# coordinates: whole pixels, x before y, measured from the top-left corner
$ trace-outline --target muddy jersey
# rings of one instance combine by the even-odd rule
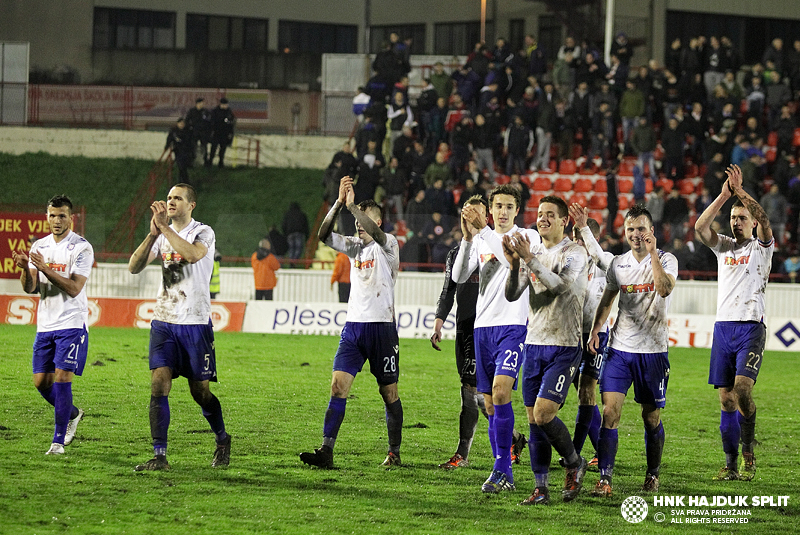
[[[711,248],[718,260],[718,272],[717,321],[762,321],[765,314],[765,290],[771,269],[772,256],[774,251],[774,237],[769,243],[765,243],[754,237],[740,245],[731,237],[719,235],[716,247]]]
[[[597,242],[588,226],[580,229],[581,235],[589,253],[587,272],[588,281],[583,310],[583,333],[591,333],[595,314],[606,285],[606,271],[614,257],[612,253],[603,250]],[[608,319],[601,332],[606,330],[609,325]]]
[[[207,247],[207,254],[195,263],[190,263],[177,253],[163,234],[159,235],[150,250],[160,260],[162,269],[162,278],[159,289],[153,319],[168,323],[185,325],[208,324],[210,317],[210,298],[209,285],[213,268],[213,261],[215,250],[215,235],[213,230],[208,226],[192,219],[188,225],[177,234],[191,244],[199,242]]]
[[[581,344],[583,305],[588,280],[586,272],[587,266],[587,254],[584,248],[566,238],[549,249],[542,244],[532,245],[532,252],[541,265],[558,277],[558,284],[550,289],[539,279],[530,267],[530,263],[524,266],[523,271],[527,277],[530,307],[526,340],[525,344],[534,345],[577,347]]]
[[[348,302],[347,321],[363,323],[382,322],[395,322],[394,288],[399,268],[399,246],[396,237],[386,233],[386,242],[382,247],[374,240],[365,245],[362,239],[355,237],[347,237],[334,233],[324,243],[337,251],[345,253],[350,259],[351,267],[350,272],[351,290]]]
[[[637,261],[630,250],[628,252],[613,259],[606,274],[607,289],[619,291],[619,310],[617,319],[610,332],[608,346],[615,349],[632,353],[660,353],[668,351],[668,326],[667,313],[670,297],[663,298],[656,292],[651,262],[651,257],[648,253],[641,262]],[[677,260],[672,254],[659,250],[658,255],[662,266],[667,274],[677,278],[678,268]]]
[[[509,265],[502,251],[502,237],[487,226],[474,237],[472,243],[462,239],[454,265],[453,276],[456,283],[466,282],[475,268],[479,268],[479,289],[476,308],[475,328],[514,325],[525,325],[527,321],[528,305],[527,288],[518,301],[510,302],[505,298],[505,286]],[[530,229],[521,229],[515,225],[505,234],[512,235],[518,232],[526,234],[532,246],[542,243],[537,231]]]
[[[46,276],[40,272],[38,276],[38,285],[40,297],[37,313],[37,332],[48,332],[66,329],[83,328],[88,322],[88,303],[85,286],[77,296],[73,298],[48,280]],[[70,231],[58,244],[51,234],[33,243],[30,250],[42,255],[46,264],[60,275],[68,279],[74,274],[89,277],[94,259],[92,245],[86,240],[74,232]]]

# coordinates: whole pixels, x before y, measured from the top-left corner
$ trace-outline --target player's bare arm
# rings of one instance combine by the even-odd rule
[[[660,296],[665,298],[671,294],[675,286],[675,278],[671,275],[666,273],[661,263],[656,245],[656,240],[652,232],[646,232],[643,237],[646,250],[651,258],[651,263],[654,279],[655,289]]]
[[[722,188],[721,192],[703,212],[698,218],[695,224],[695,228],[696,234],[702,243],[709,247],[715,247],[718,242],[718,236],[715,230],[711,226],[714,220],[724,204],[730,199],[732,193],[727,179]]]
[[[742,175],[741,170],[738,165],[733,165],[725,172],[728,176],[728,183],[734,193],[758,223],[757,232],[759,240],[763,242],[770,242],[773,236],[768,217],[763,209],[758,202],[749,195],[742,187]]]
[[[614,302],[619,292],[618,290],[614,290],[606,287],[597,308],[589,340],[589,349],[596,355],[599,347],[599,332],[605,324],[607,320]]]
[[[152,220],[159,231],[163,234],[175,251],[184,259],[193,265],[207,255],[208,249],[206,245],[199,241],[191,243],[183,238],[169,226],[169,219],[167,215],[167,203],[164,201],[156,201],[150,206],[153,212],[153,216]]]
[[[327,214],[322,223],[318,232],[318,237],[320,241],[325,242],[332,234],[334,225],[342,208],[345,206],[347,189],[352,185],[352,180],[350,176],[345,176],[340,180],[339,195],[336,201]]]
[[[379,225],[377,221],[373,220],[366,212],[362,211],[354,201],[355,197],[353,188],[351,187],[347,190],[346,202],[346,206],[361,227],[378,245],[383,246],[386,242],[386,235]]]
[[[68,278],[61,275],[57,272],[49,267],[45,261],[44,256],[33,251],[30,255],[30,261],[37,270],[41,273],[55,286],[66,293],[73,298],[80,294],[86,282],[87,277],[77,274],[73,274]]]
[[[129,260],[129,271],[133,274],[139,274],[148,264],[154,260],[155,256],[152,254],[151,249],[161,231],[158,228],[155,224],[154,217],[151,217],[150,227],[150,231],[143,241],[134,252]]]
[[[504,255],[509,264],[509,270],[507,276],[505,290],[505,297],[509,302],[513,302],[519,299],[529,284],[529,280],[527,276],[520,276],[520,256],[516,250],[515,245],[515,239],[508,235],[502,236],[502,244]]]
[[[442,351],[439,345],[438,345],[442,338],[442,328],[444,321],[440,318],[436,318],[434,325],[434,331],[430,338],[431,344],[434,349],[438,351]]]
[[[24,291],[29,294],[36,293],[38,286],[38,276],[35,268],[30,267],[28,256],[23,252],[12,251],[12,257],[16,266],[22,269],[20,280]]]

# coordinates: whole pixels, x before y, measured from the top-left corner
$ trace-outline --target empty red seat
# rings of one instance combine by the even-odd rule
[[[627,196],[621,195],[618,199],[618,210],[625,210],[629,209],[632,204],[629,200]]]
[[[520,181],[524,184],[530,188],[531,188],[532,185],[531,176],[526,174],[524,174],[520,176]]]
[[[530,228],[535,224],[537,217],[537,211],[526,210],[523,215],[524,219],[524,226]]]
[[[645,179],[645,189],[646,193],[651,193],[653,190],[653,184],[652,180],[648,178],[649,179]]]
[[[534,193],[529,200],[526,207],[530,207],[534,209],[534,210],[537,209],[540,203],[541,199],[545,197],[547,195],[540,193]]]
[[[695,191],[695,187],[691,180],[685,179],[678,181],[678,187],[681,195],[692,195]]]
[[[589,192],[593,190],[593,185],[591,180],[584,178],[580,178],[575,181],[573,187],[573,191],[578,192]]]
[[[535,191],[539,191],[543,192],[552,190],[552,185],[550,179],[543,177],[539,176],[533,181],[532,188]]]
[[[662,178],[657,181],[657,186],[661,186],[664,190],[664,191],[668,193],[672,191],[674,184],[672,180],[666,178]]]
[[[689,163],[685,165],[685,171],[684,176],[687,178],[694,178],[699,176],[699,169],[697,165],[693,163]]]
[[[559,173],[566,175],[571,175],[576,173],[576,165],[574,160],[567,159],[560,162],[559,167]]]
[[[594,192],[601,193],[606,193],[607,191],[607,184],[605,180],[604,179],[600,179],[595,182],[593,188]]]
[[[618,234],[622,234],[618,231],[624,227],[624,217],[622,213],[618,212],[614,222],[614,227],[617,231]]]
[[[605,194],[596,194],[591,197],[589,204],[589,208],[593,210],[602,210],[607,208],[607,198]]]
[[[570,200],[570,204],[575,203],[576,203],[584,207],[586,207],[588,203],[587,197],[582,193],[575,193],[571,196]]]
[[[793,146],[800,146],[800,128],[796,128],[794,132],[793,141]]]
[[[510,176],[506,175],[499,174],[495,176],[495,182],[497,185],[501,185],[508,184],[510,181]]]
[[[777,131],[773,131],[768,134],[767,145],[772,147],[776,147],[778,142],[778,135]]]
[[[619,179],[617,182],[617,188],[620,193],[631,193],[633,190],[633,180]]]
[[[632,177],[633,175],[633,169],[635,164],[631,161],[623,160],[620,164],[618,174],[619,176]]]
[[[561,192],[572,191],[573,187],[572,181],[568,178],[557,178],[553,184],[553,190],[557,192]]]

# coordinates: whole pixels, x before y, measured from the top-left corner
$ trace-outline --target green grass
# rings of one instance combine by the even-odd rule
[[[220,382],[211,388],[221,400],[228,430],[234,437],[230,468],[210,469],[213,438],[183,379],[172,385],[169,453],[171,473],[135,473],[132,466],[151,457],[148,417],[149,383],[146,330],[92,329],[87,370],[74,384],[75,402],[87,411],[75,440],[63,457],[45,457],[52,435],[53,411],[31,386],[30,349],[34,333],[33,327],[0,326],[0,343],[4,349],[3,403],[0,413],[0,533],[157,533],[161,534],[316,533],[398,534],[417,533],[737,533],[782,534],[796,532],[800,486],[798,482],[798,399],[795,388],[800,380],[800,354],[768,353],[755,391],[758,408],[758,474],[753,482],[711,482],[722,463],[717,394],[707,383],[707,351],[672,349],[668,405],[663,414],[667,438],[663,463],[660,495],[790,495],[789,508],[751,508],[748,525],[660,525],[651,520],[657,510],[670,517],[670,507],[653,508],[645,521],[635,526],[621,519],[621,500],[637,492],[644,475],[643,431],[636,404],[629,400],[623,411],[615,478],[615,496],[608,500],[590,498],[586,488],[576,502],[537,508],[516,506],[535,486],[527,461],[515,468],[517,491],[499,496],[484,496],[479,489],[492,465],[485,421],[479,423],[469,467],[446,473],[435,466],[452,455],[457,442],[459,387],[450,340],[438,354],[423,340],[401,340],[401,392],[405,414],[401,469],[379,469],[387,448],[383,407],[373,378],[366,372],[357,376],[336,447],[336,470],[324,471],[302,466],[296,454],[319,445],[337,337],[224,333],[216,335]],[[527,435],[521,398],[515,393],[516,427]],[[560,416],[572,429],[576,396],[572,395]],[[553,457],[552,490],[557,495],[564,476]],[[598,474],[588,473],[585,485],[593,486]]]
[[[190,170],[190,182],[198,187],[198,205],[194,212],[195,218],[212,226],[216,233],[218,247],[225,256],[249,257],[256,248],[258,241],[273,224],[280,229],[283,215],[291,202],[298,202],[312,225],[322,202],[322,171],[310,169],[247,168],[225,169],[195,167]],[[75,204],[85,206],[87,211],[86,236],[98,253],[117,222],[122,216],[155,162],[131,159],[97,159],[57,156],[41,153],[31,153],[18,156],[0,153],[0,175],[5,183],[16,187],[0,188],[0,203],[38,204],[44,213],[47,200],[54,195],[64,193],[70,196]],[[134,240],[137,245],[146,233],[149,220],[142,217]],[[159,198],[166,199],[167,187],[159,191]]]

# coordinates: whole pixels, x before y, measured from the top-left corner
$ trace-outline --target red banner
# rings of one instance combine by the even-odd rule
[[[89,298],[89,326],[149,328],[156,304],[155,300],[146,300],[111,298]],[[0,314],[2,314],[2,323],[17,325],[36,325],[37,296],[18,296],[0,295]],[[211,307],[212,319],[215,331],[240,332],[242,328],[246,304],[242,302],[228,302],[212,301]]]
[[[28,251],[30,245],[29,240],[32,235],[36,239],[46,236],[50,231],[46,213],[21,213],[1,212],[0,217],[0,278],[13,279],[19,278],[20,272],[13,263],[12,251]]]

